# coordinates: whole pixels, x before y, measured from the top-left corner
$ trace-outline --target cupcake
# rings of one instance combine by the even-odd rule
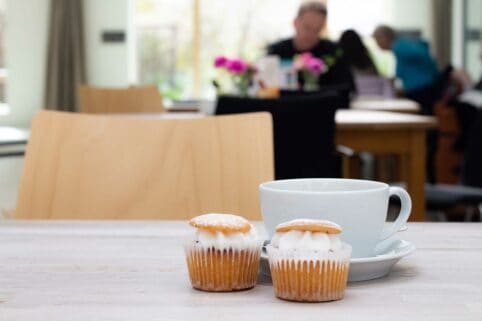
[[[261,243],[253,226],[243,217],[227,214],[206,214],[192,218],[189,223],[195,229],[193,236],[185,247],[187,262],[191,283],[194,288],[207,291],[222,292],[248,289],[255,286],[261,250]]]
[[[337,224],[328,221],[318,220],[299,219],[280,224],[276,228],[276,232],[267,248],[271,274],[275,294],[278,298],[295,301],[316,302],[339,300],[343,298],[347,282],[351,252],[351,246],[340,241],[339,236],[342,230]]]

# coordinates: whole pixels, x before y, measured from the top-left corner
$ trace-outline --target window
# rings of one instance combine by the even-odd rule
[[[480,55],[482,48],[482,40],[481,36],[482,30],[482,2],[477,0],[466,0],[462,2],[464,7],[463,26],[463,55],[463,65],[473,80],[478,81],[482,72],[482,63]]]
[[[158,83],[165,97],[182,98],[199,97],[208,98],[214,96],[214,90],[210,84],[214,75],[212,63],[216,55],[235,56],[253,60],[263,55],[267,44],[282,37],[288,37],[292,32],[292,20],[300,2],[299,0],[254,0],[234,1],[212,0],[136,0],[135,19],[137,34],[137,79],[139,83]]]
[[[223,55],[254,60],[263,55],[267,44],[284,37],[290,37],[293,32],[292,21],[302,0],[249,0],[237,1],[215,0],[135,0],[134,18],[137,38],[137,51],[136,67],[137,81],[141,84],[158,84],[164,96],[171,98],[213,98],[215,93],[210,81],[216,76],[212,64],[216,55]],[[430,7],[428,3],[423,5],[417,0],[374,0],[370,1],[348,0],[326,0],[329,12],[328,25],[328,35],[336,40],[342,31],[349,28],[356,28],[366,39],[366,43],[380,71],[387,76],[394,76],[395,59],[391,53],[381,51],[369,36],[378,23],[386,23],[405,28],[416,28],[425,31],[430,23],[426,18]],[[417,12],[407,21],[405,12]],[[347,11],[365,13],[360,15],[346,14]]]
[[[363,38],[365,46],[367,47],[378,70],[383,75],[389,77],[393,77],[395,73],[395,56],[390,52],[381,50],[377,45],[371,35],[376,27],[381,23],[389,23],[394,20],[393,14],[394,10],[394,1],[380,0],[361,1],[357,0],[338,0],[334,1],[328,1],[328,9],[329,13],[328,26],[331,39],[338,39],[342,32],[347,29],[355,29]],[[345,14],[348,12],[362,12],[366,14],[355,15],[351,14]],[[403,0],[394,0],[398,2]]]

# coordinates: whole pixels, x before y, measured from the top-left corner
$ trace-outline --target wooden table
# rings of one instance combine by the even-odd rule
[[[354,320],[365,321],[390,320],[423,321],[438,320],[457,321],[482,320],[482,223],[409,223],[407,231],[400,233],[400,237],[414,243],[418,249],[411,255],[401,260],[387,277],[378,280],[349,284],[344,299],[336,302],[316,304],[292,303],[275,298],[270,281],[261,277],[255,289],[233,293],[209,293],[193,290],[189,284],[182,246],[183,239],[189,231],[186,222],[136,221],[92,221],[78,222],[39,221],[35,222],[3,221],[0,226],[0,320],[30,321],[35,320],[103,321],[116,320],[273,320]],[[258,229],[264,231],[258,223]]]
[[[351,102],[350,107],[351,109],[371,111],[384,111],[415,114],[420,113],[421,109],[419,104],[416,102],[408,99],[398,98],[388,99],[390,98],[376,97],[359,97]]]
[[[413,205],[411,220],[418,221],[423,221],[425,217],[425,189],[426,169],[425,165],[426,155],[426,129],[436,128],[436,119],[431,117],[397,113],[354,110],[340,110],[336,115],[336,122],[337,126],[336,139],[337,144],[347,146],[358,152],[370,152],[377,155],[395,154],[400,156],[400,176],[407,184],[407,189],[411,196]]]

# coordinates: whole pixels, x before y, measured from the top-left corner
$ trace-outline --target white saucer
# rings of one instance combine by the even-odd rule
[[[350,270],[348,280],[350,282],[365,281],[383,277],[387,275],[395,264],[402,258],[410,254],[415,250],[415,246],[411,243],[407,241],[398,239],[391,239],[390,242],[385,242],[378,247],[378,255],[366,258],[354,258],[350,260]],[[261,255],[260,268],[260,272],[264,275],[270,277],[270,273],[267,253],[263,250]]]
[[[351,282],[370,280],[386,276],[394,265],[402,258],[410,254],[415,250],[415,246],[410,242],[403,240],[394,240],[391,246],[380,254],[376,256],[367,258],[354,258],[350,260],[350,269],[348,281]]]

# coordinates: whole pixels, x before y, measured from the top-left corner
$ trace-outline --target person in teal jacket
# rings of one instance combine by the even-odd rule
[[[384,50],[392,50],[396,59],[396,75],[402,82],[405,95],[417,101],[424,105],[437,99],[437,91],[441,76],[436,63],[430,54],[429,46],[427,42],[420,39],[408,37],[397,37],[395,31],[390,27],[382,25],[376,28],[374,35],[376,41],[379,47]],[[431,112],[431,107],[427,106],[426,114]]]
[[[429,46],[427,42],[420,39],[407,37],[398,37],[393,29],[388,26],[382,25],[377,27],[373,35],[379,47],[384,50],[392,50],[396,59],[396,77],[402,81],[405,96],[419,103],[423,114],[429,115],[433,115],[433,108],[436,102],[441,99],[444,94],[452,69],[450,66],[441,73],[438,69],[437,64],[430,54]],[[428,180],[434,182],[434,173],[433,168],[437,139],[437,131],[429,131],[427,137],[427,168]]]
[[[430,54],[428,42],[422,40],[406,38],[401,37],[394,41],[392,49],[397,60],[396,69],[396,76],[402,80],[404,90],[408,93],[424,88],[429,87],[436,84],[440,76],[438,68],[435,61]]]

